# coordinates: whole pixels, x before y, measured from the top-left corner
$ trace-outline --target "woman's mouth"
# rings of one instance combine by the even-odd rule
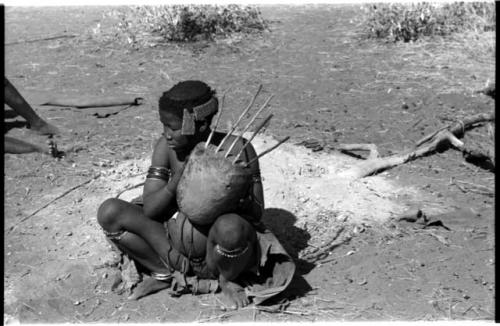
[[[178,147],[178,144],[170,140],[167,140],[167,146],[173,149],[174,148]]]
[[[185,146],[180,145],[176,143],[167,143],[167,146],[173,150],[177,152],[184,151],[186,149]]]

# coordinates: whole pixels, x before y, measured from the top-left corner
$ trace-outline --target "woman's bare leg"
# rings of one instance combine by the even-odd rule
[[[124,239],[119,241],[120,245],[132,251],[132,254],[136,255],[138,259],[142,258],[152,260],[152,256],[151,252],[161,257],[164,261],[168,260],[169,251],[171,251],[171,247],[166,235],[164,227],[162,223],[146,218],[141,207],[119,199],[111,198],[102,203],[98,210],[97,218],[100,225],[109,233],[113,233],[126,231],[137,235],[137,237],[130,237],[128,240]]]
[[[136,300],[150,294],[169,287],[170,285],[170,278],[160,280],[154,277],[154,273],[166,276],[170,275],[170,268],[180,269],[184,257],[169,244],[163,224],[149,219],[145,217],[141,207],[122,200],[113,198],[107,200],[99,207],[98,214],[98,220],[103,229],[109,233],[117,233],[118,236],[109,238],[120,250],[152,272],[153,277],[147,278],[137,285],[129,299]],[[163,262],[167,262],[173,265],[167,267]]]
[[[20,115],[25,118],[33,130],[40,134],[45,135],[51,135],[58,134],[59,130],[54,126],[50,124],[44,120],[38,115],[24,98],[10,82],[4,77],[5,92],[4,95],[5,99],[5,103],[14,110]]]

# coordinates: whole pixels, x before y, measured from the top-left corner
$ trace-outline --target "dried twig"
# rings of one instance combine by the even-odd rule
[[[28,40],[23,40],[6,43],[3,45],[12,45],[26,43],[31,43],[43,41],[59,39],[64,38],[73,38],[79,36],[76,34],[66,34],[64,35],[59,35],[41,38],[34,39]]]
[[[283,305],[278,305],[280,306],[275,308],[271,307],[259,306],[251,305],[253,306],[249,306],[235,310],[226,311],[221,314],[203,319],[198,319],[197,322],[206,322],[214,320],[221,319],[231,316],[243,311],[253,311],[255,316],[255,313],[259,311],[263,312],[272,313],[278,313],[294,315],[305,316],[312,314],[309,312],[283,309]]]
[[[331,251],[338,246],[347,242],[352,238],[352,235],[350,234],[343,236],[339,241],[338,239],[346,227],[342,226],[336,230],[336,233],[332,236],[330,241],[328,241],[326,245],[316,248],[299,258],[309,262],[323,262],[329,256]]]
[[[27,220],[36,214],[40,211],[47,207],[59,199],[65,196],[75,190],[83,186],[100,177],[100,174],[97,174],[97,175],[73,187],[67,190],[61,194],[39,208],[29,215],[21,219],[12,226],[9,228],[8,233],[12,232],[18,225]]]
[[[423,144],[424,143],[429,141],[434,137],[440,132],[444,130],[449,128],[450,127],[449,125],[444,127],[443,127],[437,130],[430,134],[425,136],[416,142],[416,145],[417,147]]]
[[[440,242],[446,246],[449,246],[449,243],[444,236],[439,235],[434,233],[434,232],[429,231],[425,232],[425,233],[430,235],[437,239]]]
[[[468,185],[475,187],[479,189],[481,189],[487,192],[493,192],[493,189],[488,188],[488,187],[472,183],[464,181],[456,180],[457,182]]]
[[[123,96],[111,96],[99,98],[88,96],[57,97],[50,98],[39,105],[53,106],[74,107],[78,109],[92,108],[99,107],[104,107],[117,106],[128,105],[123,109],[127,109],[131,106],[137,106],[142,104],[145,98],[139,97],[128,97],[121,95]]]
[[[119,192],[118,193],[115,197],[115,198],[119,198],[119,196],[123,194],[125,192],[129,190],[131,190],[139,187],[144,185],[145,183],[146,182],[143,182],[127,187]]]
[[[343,151],[353,151],[357,150],[368,151],[369,153],[368,159],[371,159],[379,157],[377,146],[373,144],[339,144],[341,145],[335,147],[335,149]]]
[[[485,186],[479,185],[473,183],[457,180],[455,180],[454,183],[457,187],[464,192],[472,192],[484,195],[491,197],[494,197],[495,193],[494,189],[491,189]],[[457,182],[468,186],[467,188],[462,187],[457,184]]]
[[[450,184],[454,185],[458,188],[464,193],[467,193],[467,190],[454,181],[453,176],[450,181]]]

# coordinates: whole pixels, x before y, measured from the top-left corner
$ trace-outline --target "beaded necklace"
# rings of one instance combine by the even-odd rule
[[[239,248],[232,250],[228,250],[222,247],[217,244],[215,247],[216,248],[216,252],[220,255],[229,258],[236,258],[242,256],[248,249],[248,245],[244,248],[243,249]]]

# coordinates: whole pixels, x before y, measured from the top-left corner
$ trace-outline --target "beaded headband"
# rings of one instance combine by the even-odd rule
[[[248,249],[248,245],[244,248],[243,249],[239,248],[234,250],[228,250],[222,247],[217,244],[215,247],[218,254],[227,258],[236,258],[242,256]]]
[[[181,131],[182,135],[193,135],[195,132],[195,121],[200,121],[205,119],[209,115],[217,112],[217,100],[215,97],[211,97],[208,101],[201,105],[197,106],[192,109],[192,114],[186,107],[183,111],[183,118],[182,127]]]

